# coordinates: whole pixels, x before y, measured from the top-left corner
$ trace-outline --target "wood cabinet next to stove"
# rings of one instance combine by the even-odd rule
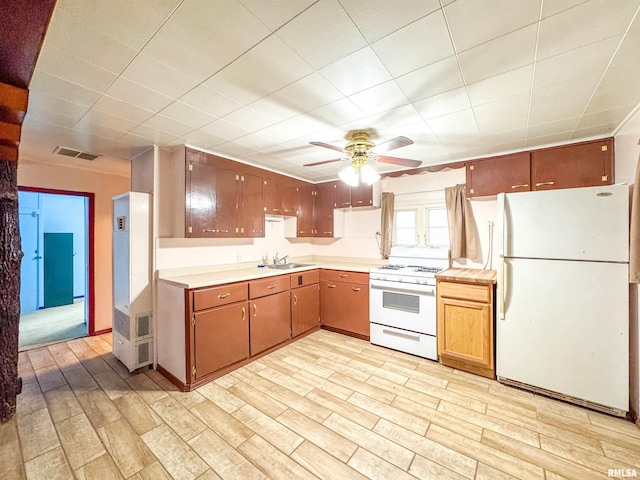
[[[462,269],[453,268],[436,275],[437,285],[437,325],[438,353],[441,364],[491,378],[495,378],[494,303],[494,292],[496,272],[492,270]]]
[[[320,275],[320,311],[322,327],[342,333],[348,333],[359,338],[369,340],[370,336],[369,321],[369,274],[346,271],[322,269]]]

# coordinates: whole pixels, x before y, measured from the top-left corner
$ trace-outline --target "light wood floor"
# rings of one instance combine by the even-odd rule
[[[182,394],[154,370],[131,376],[111,354],[110,335],[83,338],[20,354],[20,370],[24,383],[15,418],[0,426],[0,478],[157,479],[307,479],[414,479],[509,479],[606,479],[608,469],[634,469],[640,476],[640,430],[632,423],[520,391],[425,360],[373,346],[369,343],[321,330],[192,392]]]

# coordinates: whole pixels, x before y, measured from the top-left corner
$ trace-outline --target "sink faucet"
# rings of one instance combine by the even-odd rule
[[[278,258],[278,253],[276,253],[273,259],[273,264],[275,265],[281,263],[287,264],[287,260],[289,256],[290,255],[285,255],[284,257],[280,258]]]

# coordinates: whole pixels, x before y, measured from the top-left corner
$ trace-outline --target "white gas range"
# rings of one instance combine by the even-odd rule
[[[427,358],[437,361],[435,274],[450,267],[449,250],[440,248],[393,247],[389,259],[389,264],[370,269],[370,339],[371,343]]]

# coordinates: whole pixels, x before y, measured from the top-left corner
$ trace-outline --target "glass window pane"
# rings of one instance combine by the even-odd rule
[[[395,211],[394,220],[394,244],[399,245],[415,245],[416,233],[416,221],[417,219],[416,210],[410,209],[412,210],[399,210]]]
[[[428,211],[428,225],[431,227],[446,227],[448,223],[447,220],[447,216],[445,208],[429,208]]]
[[[450,241],[449,238],[449,232],[447,227],[438,227],[434,228],[430,228],[429,231],[430,245],[437,246],[449,246]]]

